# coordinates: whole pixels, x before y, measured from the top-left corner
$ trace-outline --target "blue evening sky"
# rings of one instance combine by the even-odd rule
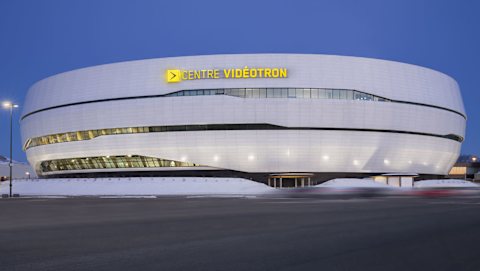
[[[250,0],[235,1],[139,0],[124,1],[118,0],[30,0],[0,0],[0,100],[11,100],[22,105],[29,86],[41,79],[54,74],[88,66],[128,60],[173,56],[228,53],[311,53],[348,55],[378,58],[410,63],[427,67],[446,73],[456,79],[461,88],[468,116],[466,140],[462,148],[462,154],[480,154],[480,93],[480,1],[454,0],[449,1],[393,0],[272,1]],[[0,113],[0,154],[8,155],[8,114],[3,109]],[[25,155],[21,149],[19,126],[20,111],[15,114],[14,133],[14,159],[25,161]]]

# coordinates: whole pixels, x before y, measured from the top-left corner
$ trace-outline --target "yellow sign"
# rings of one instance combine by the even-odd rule
[[[169,83],[180,82],[181,80],[181,71],[179,70],[167,70],[166,74],[167,82]]]
[[[167,83],[171,83],[180,82],[183,80],[215,79],[234,79],[267,78],[287,78],[288,74],[288,70],[285,68],[250,68],[246,66],[242,69],[237,68],[223,69],[215,69],[193,70],[186,70],[174,69],[166,71],[166,79]]]

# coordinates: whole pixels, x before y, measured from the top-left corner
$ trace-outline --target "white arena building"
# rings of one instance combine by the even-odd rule
[[[22,139],[28,160],[39,176],[47,177],[86,176],[219,176],[244,177],[264,182],[275,176],[307,176],[314,184],[333,177],[357,177],[384,174],[417,174],[421,176],[446,175],[458,157],[465,132],[466,116],[458,85],[451,77],[431,69],[403,63],[367,58],[325,55],[287,54],[239,54],[177,57],[133,61],[89,67],[59,74],[40,81],[32,86],[28,93],[21,119]]]

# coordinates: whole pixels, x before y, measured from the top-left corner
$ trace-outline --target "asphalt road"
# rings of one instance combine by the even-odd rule
[[[96,198],[68,198],[64,199],[0,199],[0,270],[288,270],[480,270],[480,199],[361,199],[339,200],[299,199],[210,198],[101,199]]]

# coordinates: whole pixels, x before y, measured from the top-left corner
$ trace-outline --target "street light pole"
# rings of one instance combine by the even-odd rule
[[[9,196],[12,197],[12,192],[13,164],[13,116],[13,108],[15,108],[19,106],[10,102],[4,102],[3,105],[6,108],[10,109],[10,155],[9,168],[10,174],[9,187]]]
[[[10,161],[9,165],[10,175],[9,192],[9,196],[12,197],[12,165],[13,167],[12,160],[12,147],[13,135],[12,131],[13,123],[13,107],[14,106],[10,105]]]

